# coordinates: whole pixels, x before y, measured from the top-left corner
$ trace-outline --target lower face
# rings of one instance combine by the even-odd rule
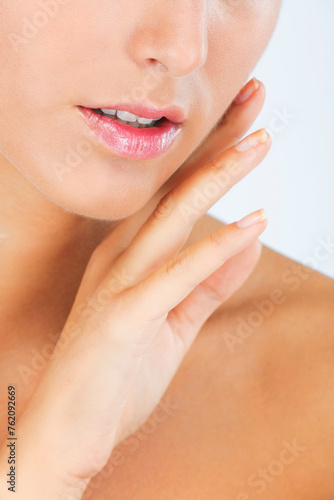
[[[192,0],[188,1],[132,0],[92,2],[85,0],[24,0],[18,4],[10,0],[0,0],[0,54],[2,65],[0,76],[0,168],[6,165],[15,168],[50,201],[68,211],[90,217],[109,220],[127,217],[142,208],[190,155],[218,122],[248,77],[269,41],[277,20],[281,0]],[[151,103],[160,108],[175,106],[183,111],[185,120],[178,125],[164,118],[148,128],[138,128],[138,123],[122,124],[117,116],[102,116],[100,109],[120,109],[136,102],[148,107]]]

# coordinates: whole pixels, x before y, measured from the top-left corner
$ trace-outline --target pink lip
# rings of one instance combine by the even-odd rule
[[[130,103],[120,102],[122,103],[114,104],[107,103],[101,104],[102,103],[87,106],[87,108],[92,109],[106,109],[123,110],[141,117],[149,119],[159,119],[164,116],[166,118],[170,121],[176,123],[181,123],[186,120],[186,116],[184,110],[180,107],[174,105],[163,107],[158,107],[151,103],[145,105],[139,102],[134,102]]]
[[[160,155],[169,149],[180,132],[182,127],[181,123],[174,123],[166,119],[156,127],[139,129],[119,122],[115,119],[100,115],[89,108],[81,106],[76,106],[78,110],[83,117],[93,133],[104,143],[109,147],[114,154],[122,157],[134,159],[152,159]],[[154,119],[153,115],[148,116],[137,114],[141,116]],[[162,117],[161,113],[157,118]],[[106,108],[110,110],[116,108]]]

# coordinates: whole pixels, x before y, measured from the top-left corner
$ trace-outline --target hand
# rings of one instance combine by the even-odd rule
[[[109,250],[112,258],[116,258],[130,243],[136,233],[151,214],[163,196],[192,173],[216,157],[224,151],[239,141],[247,132],[260,112],[263,106],[265,98],[265,88],[262,82],[258,81],[259,86],[249,99],[240,104],[233,101],[222,117],[219,123],[190,155],[187,159],[165,183],[161,187],[157,192],[142,209],[118,223],[111,236],[112,242],[109,246]],[[242,90],[248,92],[252,88],[253,82],[252,80],[244,86]],[[110,263],[110,255],[108,261]]]
[[[247,278],[254,267],[260,254],[260,246],[257,239],[266,227],[266,220],[247,228],[241,228],[235,223],[223,227],[204,239],[182,250],[195,222],[227,191],[263,160],[270,147],[270,138],[265,142],[243,152],[231,147],[211,159],[173,188],[165,195],[125,249],[113,256],[113,232],[95,250],[89,262],[72,308],[55,349],[53,356],[18,423],[17,430],[20,457],[17,499],[80,499],[90,479],[102,469],[108,460],[114,447],[144,422],[158,403],[202,326],[215,309],[230,296]],[[251,245],[257,245],[251,260],[245,265],[234,266],[233,261]],[[2,449],[0,456],[0,472],[7,470],[5,462],[6,450]],[[250,144],[264,135],[260,131],[246,138]],[[201,207],[196,206],[195,199],[201,193]],[[2,490],[1,499],[10,498],[7,491]],[[44,464],[42,474],[38,472],[38,463]],[[216,186],[214,192],[208,190],[208,184]]]

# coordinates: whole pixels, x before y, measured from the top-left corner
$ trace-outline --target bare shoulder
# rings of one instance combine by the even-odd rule
[[[263,245],[261,257],[252,274],[242,287],[225,303],[221,305],[209,320],[201,335],[202,349],[210,336],[219,341],[220,351],[213,360],[224,361],[224,369],[217,366],[216,375],[221,369],[224,389],[228,380],[239,394],[231,399],[238,409],[239,432],[248,434],[243,437],[249,442],[249,433],[257,435],[259,447],[252,442],[252,464],[266,463],[265,457],[271,457],[272,470],[262,477],[257,470],[247,476],[248,496],[240,498],[252,498],[251,493],[266,493],[268,499],[289,498],[313,499],[334,497],[334,488],[332,477],[334,464],[334,281],[326,276],[303,265]],[[300,460],[288,471],[282,460],[280,464],[278,457],[289,440],[300,444],[298,456]],[[193,239],[201,238],[221,226],[221,222],[207,215],[194,230]],[[289,481],[302,486],[296,489],[294,497],[289,488]],[[270,483],[275,483],[275,487],[269,492]],[[221,384],[216,377],[212,383]],[[247,407],[240,402],[240,394]],[[240,420],[240,410],[245,412]],[[249,418],[255,419],[251,424]]]
[[[229,300],[220,306],[204,325],[156,409],[139,430],[117,447],[99,479],[101,487],[94,491],[93,500],[116,498],[120,500],[189,500],[220,500],[225,497],[234,500],[251,500],[260,496],[265,500],[314,500],[334,498],[334,484],[332,478],[334,467],[334,288],[332,280],[264,246],[260,259],[251,276]],[[224,223],[206,214],[196,224],[186,246],[204,237]]]

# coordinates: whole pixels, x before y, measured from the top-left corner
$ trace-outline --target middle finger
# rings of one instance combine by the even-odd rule
[[[249,150],[239,151],[233,146],[198,170],[168,193],[160,201],[154,211],[137,233],[129,246],[116,260],[112,266],[114,275],[127,276],[125,288],[135,285],[181,249],[187,240],[194,224],[215,203],[256,166],[260,163],[269,150],[271,139],[263,128],[247,137],[242,141],[242,145],[247,142],[251,146]]]

